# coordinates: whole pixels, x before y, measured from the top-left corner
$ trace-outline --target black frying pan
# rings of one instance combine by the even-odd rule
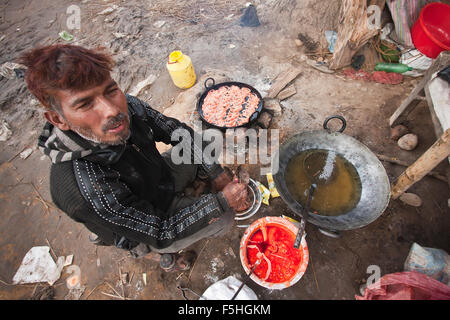
[[[215,84],[215,80],[212,78],[207,78],[204,83],[206,91],[203,93],[197,103],[197,110],[203,122],[204,122],[209,126],[221,129],[237,128],[240,127],[248,126],[256,120],[259,116],[263,108],[263,100],[261,95],[256,89],[249,85],[244,83],[236,82],[224,82],[219,84]],[[251,115],[248,122],[239,126],[229,127],[224,126],[222,127],[211,123],[206,120],[203,115],[202,107],[204,100],[209,92],[209,91],[217,89],[224,86],[231,86],[235,85],[241,88],[244,87],[249,88],[260,100],[257,110]],[[208,86],[207,87],[207,83],[210,79],[212,81],[212,85]]]

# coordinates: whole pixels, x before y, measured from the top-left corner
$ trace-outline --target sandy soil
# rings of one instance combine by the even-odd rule
[[[282,102],[283,114],[275,118],[271,127],[281,129],[281,142],[295,133],[319,129],[327,115],[342,114],[348,121],[345,133],[359,140],[375,152],[398,157],[411,163],[435,141],[427,105],[421,104],[408,118],[408,128],[419,136],[419,146],[411,152],[401,150],[389,138],[388,119],[419,80],[406,77],[402,84],[393,86],[344,79],[340,74],[324,74],[299,61],[303,51],[296,46],[294,40],[297,33],[304,30],[320,41],[319,20],[314,19],[314,12],[324,9],[307,0],[303,8],[294,6],[288,15],[293,23],[285,22],[286,10],[277,6],[275,1],[255,1],[262,24],[256,28],[242,28],[237,22],[247,1],[197,1],[188,5],[188,1],[155,1],[142,3],[138,1],[78,1],[81,12],[81,30],[67,30],[74,35],[74,43],[89,47],[105,46],[118,62],[113,76],[127,93],[145,78],[155,74],[158,78],[151,87],[143,91],[139,97],[161,112],[170,107],[182,91],[174,86],[165,68],[166,57],[172,50],[180,49],[192,58],[197,75],[201,76],[209,69],[221,70],[228,78],[253,85],[264,94],[279,73],[293,66],[303,69],[294,82],[297,94]],[[0,211],[2,215],[0,226],[0,299],[29,299],[37,285],[10,286],[13,277],[27,251],[33,246],[50,245],[57,256],[74,254],[74,263],[81,268],[81,284],[87,287],[81,299],[112,299],[100,292],[113,293],[106,281],[120,293],[119,270],[130,273],[131,283],[124,288],[126,296],[132,299],[184,299],[176,286],[181,284],[200,294],[211,284],[230,275],[242,279],[244,272],[239,259],[239,243],[245,229],[234,227],[230,233],[219,239],[205,239],[191,247],[200,255],[191,272],[165,274],[154,261],[133,259],[126,252],[113,247],[96,247],[89,243],[87,229],[71,220],[51,203],[48,174],[51,163],[36,150],[24,161],[17,155],[27,147],[36,148],[36,140],[44,123],[38,103],[27,90],[21,79],[4,79],[0,81],[0,117],[10,124],[13,134],[7,142],[0,142]],[[345,232],[340,240],[323,236],[314,225],[307,225],[307,240],[310,252],[310,264],[303,278],[294,286],[282,291],[267,290],[253,283],[249,285],[261,299],[352,299],[368,276],[366,272],[369,265],[379,265],[383,274],[402,271],[404,261],[413,242],[450,252],[448,184],[428,176],[409,189],[423,198],[423,207],[415,208],[393,200],[382,216],[365,228]],[[66,30],[67,8],[74,1],[1,1],[0,35],[6,35],[1,42],[0,63],[16,60],[24,51],[36,46],[65,42],[57,36],[60,31]],[[237,224],[247,224],[266,215],[293,215],[281,199],[277,197],[250,219]],[[55,298],[63,300],[68,291],[64,283],[68,275],[64,273],[55,285]],[[405,168],[383,162],[392,182]],[[252,178],[266,183],[257,166],[248,165]],[[103,10],[115,4],[119,7],[108,15],[97,15]],[[159,21],[166,21],[161,28],[153,25]],[[444,173],[445,165],[441,164],[436,170]],[[195,295],[187,293],[188,299],[196,299]],[[293,1],[280,1],[291,6]],[[334,25],[330,18],[327,28]],[[147,285],[142,280],[146,273]]]

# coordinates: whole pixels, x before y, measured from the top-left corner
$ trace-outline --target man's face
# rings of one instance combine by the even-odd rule
[[[130,123],[126,98],[124,94],[118,87],[114,80],[109,77],[106,81],[100,85],[83,91],[64,90],[60,90],[56,93],[56,97],[59,102],[63,125],[58,127],[64,130],[71,130],[76,132],[85,139],[99,143],[114,145],[123,144],[130,137]]]

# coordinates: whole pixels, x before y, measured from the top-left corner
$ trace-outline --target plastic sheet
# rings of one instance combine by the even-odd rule
[[[402,272],[384,275],[381,279],[366,288],[363,296],[354,295],[356,300],[450,300],[450,287],[442,283],[423,274],[414,271],[412,272]]]
[[[13,278],[13,283],[16,284],[47,282],[52,285],[60,278],[61,272],[66,258],[60,256],[55,264],[49,252],[50,248],[47,246],[38,246],[30,249],[25,256],[18,270]]]
[[[203,294],[200,300],[230,300],[238,289],[242,282],[232,276],[230,276],[225,279],[219,281],[210,286]],[[252,289],[245,285],[244,286],[235,299],[236,300],[258,300],[258,298]]]
[[[258,27],[260,24],[257,14],[256,8],[252,5],[249,5],[245,10],[243,15],[241,18],[240,22],[240,26],[247,27]]]

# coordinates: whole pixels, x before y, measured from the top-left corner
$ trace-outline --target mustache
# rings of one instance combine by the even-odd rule
[[[106,134],[107,131],[116,127],[125,120],[129,121],[128,120],[128,115],[124,113],[119,113],[117,116],[112,118],[108,119],[107,123],[105,123],[102,127],[103,132],[105,132]]]

